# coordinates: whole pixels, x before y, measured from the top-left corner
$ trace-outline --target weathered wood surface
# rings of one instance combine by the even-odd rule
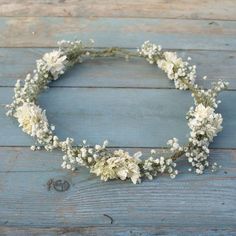
[[[227,228],[236,228],[235,203],[235,164],[236,156],[235,151],[225,150],[213,150],[212,154],[215,160],[223,164],[223,168],[217,173],[210,173],[200,176],[188,172],[185,159],[179,163],[179,168],[182,174],[177,177],[174,184],[170,179],[164,176],[152,181],[147,181],[139,185],[133,185],[128,182],[114,181],[104,183],[94,176],[89,174],[87,170],[82,168],[76,173],[61,171],[58,165],[61,161],[61,153],[30,152],[28,148],[6,148],[1,148],[1,158],[5,157],[4,164],[5,168],[1,167],[0,176],[1,200],[1,214],[0,225],[49,227],[55,225],[62,227],[106,226],[110,225],[110,220],[102,214],[107,214],[113,218],[113,226],[139,226],[143,227],[148,226],[159,227],[163,226],[180,227]],[[65,193],[57,192],[52,188],[48,192],[47,183],[50,178],[65,180],[71,184],[70,188]],[[130,152],[137,151],[129,149]],[[30,161],[34,157],[34,162]]]
[[[50,84],[50,86],[71,87],[129,87],[152,88],[174,88],[173,83],[167,79],[166,74],[164,73],[156,67],[150,65],[145,61],[143,59],[131,58],[128,62],[123,59],[112,59],[102,59],[88,60],[81,64],[76,66],[65,75],[62,80],[58,80],[57,83]],[[236,67],[236,51],[222,51],[178,50],[178,55],[186,59],[189,55],[192,59],[191,63],[197,66],[198,83],[205,87],[209,87],[211,83],[220,79],[227,80],[230,84],[230,89],[236,89],[236,77],[234,73],[232,73]],[[36,66],[35,60],[41,58],[44,53],[54,49],[51,48],[0,48],[0,86],[14,86],[17,79],[24,79],[27,73],[31,73]],[[208,76],[208,80],[201,80],[204,75]]]
[[[14,227],[2,227],[1,229],[2,235],[22,236],[27,235],[59,235],[74,236],[72,235],[81,236],[89,236],[94,235],[111,236],[109,235],[116,236],[128,236],[135,235],[142,236],[164,235],[185,236],[207,236],[211,235],[220,236],[224,235],[231,236],[235,236],[235,231],[231,229],[227,229],[227,228],[219,230],[214,228],[201,228],[197,227],[187,228],[176,227],[178,228],[162,227],[113,227],[106,226],[102,227],[89,227],[91,228],[83,227],[73,227],[51,228],[44,228]]]
[[[80,39],[85,41],[91,38],[95,40],[97,47],[112,46],[116,46],[134,48],[139,47],[144,41],[149,40],[154,41],[160,44],[165,48],[178,49],[193,49],[216,50],[236,50],[236,21],[187,20],[177,19],[153,19],[131,18],[105,18],[55,17],[0,17],[0,24],[1,36],[0,47],[55,47],[57,41],[63,39],[69,40]]]
[[[161,147],[166,145],[167,140],[173,137],[179,138],[180,142],[184,144],[187,140],[187,136],[189,132],[185,118],[185,115],[193,102],[189,92],[173,90],[157,89],[141,89],[89,88],[52,88],[40,96],[39,102],[47,111],[48,120],[57,127],[56,132],[60,138],[73,137],[79,143],[86,138],[91,144],[101,143],[108,138],[111,146],[146,147]],[[236,119],[236,110],[232,108],[232,101],[236,101],[236,93],[233,91],[228,91],[221,94],[222,102],[218,111],[224,114],[224,130],[215,140],[212,146],[220,148],[236,148]],[[2,109],[0,119],[2,125],[3,123],[2,131],[10,134],[6,137],[0,136],[0,145],[6,146],[10,145],[30,145],[32,141],[31,137],[23,133],[17,126],[16,121],[4,116],[4,111]],[[0,101],[5,104],[11,102],[12,88],[0,88]],[[73,106],[68,106],[68,104],[73,104]]]
[[[22,78],[35,67],[35,60],[41,57],[43,53],[56,46],[56,40],[77,38],[82,40],[95,39],[97,47],[112,46],[124,47],[133,50],[148,39],[161,44],[164,48],[177,51],[183,57],[191,56],[198,69],[198,83],[208,88],[211,82],[221,78],[230,81],[230,90],[221,94],[222,103],[219,108],[224,118],[224,130],[216,139],[211,150],[211,158],[221,164],[222,168],[216,174],[209,171],[201,177],[189,172],[185,159],[179,162],[180,175],[173,182],[165,176],[135,186],[128,182],[114,181],[104,183],[83,168],[73,174],[60,169],[62,153],[56,152],[49,153],[42,151],[33,152],[28,148],[34,141],[18,128],[16,121],[6,117],[4,108],[0,109],[0,235],[115,235],[119,236],[184,235],[236,235],[236,151],[236,108],[236,78],[235,74],[236,62],[236,2],[232,0],[217,1],[213,0],[200,1],[192,0],[157,1],[151,0],[144,1],[132,0],[120,1],[97,0],[80,1],[72,0],[12,1],[0,0],[0,105],[9,103],[13,92],[12,87],[17,79]],[[169,137],[176,136],[183,142],[187,139],[188,128],[184,117],[192,101],[188,92],[176,91],[163,73],[140,59],[132,59],[128,62],[121,59],[100,59],[89,61],[75,67],[61,79],[51,84],[52,88],[40,96],[39,103],[46,109],[50,121],[56,125],[56,132],[61,137],[72,136],[79,142],[85,138],[92,143],[101,142],[108,137],[111,147],[125,147],[131,154],[141,149],[146,156],[150,147],[163,147]],[[70,188],[65,192],[58,192],[52,187],[49,192],[47,184],[50,179],[68,181]],[[208,75],[209,81],[201,80],[202,75]]]
[[[226,0],[222,1],[218,0],[209,0],[205,1],[191,0],[174,0],[170,1],[156,0],[121,0],[117,1],[113,0],[84,0],[80,1],[74,0],[45,0],[41,1],[27,0],[0,0],[0,16],[62,16],[66,17],[70,16],[97,17],[131,17],[154,18],[172,18],[195,19],[211,19],[232,20],[236,20],[236,5],[234,0]]]

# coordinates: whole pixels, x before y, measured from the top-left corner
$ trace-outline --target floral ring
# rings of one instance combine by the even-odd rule
[[[13,101],[10,105],[6,105],[8,110],[7,115],[15,117],[23,131],[35,138],[36,144],[30,148],[34,150],[44,147],[48,152],[58,148],[64,153],[62,167],[66,169],[75,170],[80,166],[84,166],[90,169],[90,172],[95,174],[105,181],[109,179],[120,179],[122,180],[131,179],[133,183],[141,182],[141,178],[146,177],[150,179],[162,173],[168,173],[172,179],[179,173],[176,169],[176,160],[185,154],[192,170],[193,168],[197,174],[202,174],[205,168],[210,166],[209,160],[209,145],[218,132],[222,130],[222,123],[223,119],[221,115],[215,111],[220,101],[216,100],[218,93],[222,90],[227,88],[228,83],[221,80],[212,84],[210,89],[205,90],[195,83],[196,73],[196,66],[191,66],[188,61],[183,61],[183,59],[178,57],[175,52],[163,52],[159,46],[146,41],[137,52],[133,52],[119,48],[107,48],[100,50],[85,46],[81,41],[69,42],[71,41],[61,41],[59,44],[59,49],[45,54],[41,59],[37,60],[37,66],[32,75],[28,74],[23,84],[19,79],[15,85]],[[185,90],[190,90],[194,99],[194,107],[191,107],[186,117],[190,131],[187,145],[180,145],[176,138],[170,139],[167,143],[170,147],[168,157],[160,156],[157,150],[151,150],[149,158],[144,159],[140,159],[142,153],[138,152],[132,155],[121,149],[113,151],[107,149],[107,140],[102,145],[88,146],[84,140],[82,145],[76,146],[72,138],[61,140],[54,134],[55,127],[48,122],[45,111],[40,108],[37,104],[37,98],[40,92],[46,89],[51,81],[56,80],[67,70],[74,65],[82,62],[85,57],[91,58],[102,57],[143,57],[151,64],[156,65],[166,73],[168,78],[174,82],[176,89]],[[216,170],[217,164],[215,163],[210,165]],[[206,79],[205,75],[202,79]]]

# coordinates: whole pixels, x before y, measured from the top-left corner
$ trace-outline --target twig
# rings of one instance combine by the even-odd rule
[[[106,214],[103,214],[103,215],[111,220],[111,224],[113,224],[113,218],[110,216]]]

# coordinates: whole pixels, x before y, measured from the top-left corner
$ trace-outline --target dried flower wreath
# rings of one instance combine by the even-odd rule
[[[222,128],[221,124],[223,120],[221,114],[215,112],[215,110],[220,102],[216,100],[218,93],[222,90],[227,88],[228,83],[221,80],[212,84],[211,89],[204,89],[195,83],[196,73],[196,66],[191,66],[188,61],[184,61],[173,52],[163,52],[160,46],[146,41],[137,52],[133,52],[119,48],[108,48],[97,50],[91,47],[87,47],[80,41],[71,42],[62,40],[59,44],[59,49],[45,54],[41,59],[37,60],[37,68],[32,75],[28,73],[23,85],[19,79],[15,85],[13,101],[10,105],[7,105],[8,110],[7,115],[15,117],[23,131],[36,139],[36,146],[31,147],[32,151],[44,147],[48,152],[58,148],[64,153],[62,167],[66,169],[75,170],[80,166],[84,166],[90,169],[90,172],[95,174],[105,181],[109,179],[120,179],[122,180],[131,179],[134,184],[140,182],[142,178],[147,177],[149,180],[161,173],[168,173],[172,179],[179,173],[176,169],[176,160],[185,154],[191,166],[190,170],[194,169],[197,174],[202,174],[205,168],[210,166],[209,160],[209,144]],[[151,64],[156,65],[166,73],[168,78],[174,82],[176,89],[185,90],[190,90],[194,99],[194,107],[191,107],[186,117],[190,131],[187,145],[180,145],[177,138],[170,139],[166,144],[170,146],[169,150],[171,154],[166,157],[160,156],[156,150],[151,150],[149,158],[144,159],[140,159],[142,153],[138,152],[132,155],[122,149],[113,151],[106,148],[108,143],[106,140],[102,145],[88,146],[84,140],[81,146],[74,145],[73,139],[60,140],[53,132],[55,127],[48,122],[45,111],[40,108],[37,104],[37,98],[40,92],[46,89],[51,81],[56,80],[67,70],[74,65],[82,62],[85,57],[89,58],[104,57],[134,57],[143,57]],[[210,165],[214,168],[218,167],[216,163]],[[205,75],[202,79],[206,79]]]

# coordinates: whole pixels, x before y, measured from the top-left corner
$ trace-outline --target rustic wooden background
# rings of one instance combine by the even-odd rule
[[[211,157],[223,166],[219,172],[213,174],[209,172],[199,177],[187,171],[186,161],[182,161],[179,166],[182,173],[173,181],[166,177],[161,177],[152,182],[146,181],[139,185],[133,185],[128,182],[115,181],[104,183],[82,168],[77,175],[62,171],[60,167],[62,155],[60,152],[47,153],[43,151],[31,152],[28,147],[34,142],[18,128],[16,121],[6,118],[4,108],[0,110],[0,235],[117,235],[122,236],[135,235],[236,235],[236,110],[235,106],[236,100],[236,0],[175,0],[171,1],[159,0],[99,0],[37,0],[0,0],[0,104],[10,103],[15,81],[34,69],[35,61],[45,52],[56,46],[56,41],[63,39],[95,39],[97,47],[116,46],[134,49],[148,39],[160,44],[166,49],[177,50],[182,57],[191,56],[198,69],[199,78],[206,74],[210,79],[201,83],[207,88],[211,82],[221,78],[230,81],[230,90],[221,94],[222,104],[218,110],[224,115],[224,130],[216,139],[212,147]],[[88,62],[76,67],[60,80],[52,84],[52,88],[40,97],[40,104],[48,110],[48,116],[51,122],[56,125],[59,137],[72,136],[79,142],[84,138],[93,143],[109,138],[111,147],[126,147],[131,153],[141,148],[145,153],[149,147],[163,147],[167,139],[174,136],[185,142],[188,130],[184,116],[192,101],[188,92],[180,92],[173,89],[173,85],[161,71],[137,58],[126,62],[120,59],[105,60],[101,59]],[[65,192],[59,192],[52,188],[48,189],[47,183],[49,179],[67,181],[71,187]]]

